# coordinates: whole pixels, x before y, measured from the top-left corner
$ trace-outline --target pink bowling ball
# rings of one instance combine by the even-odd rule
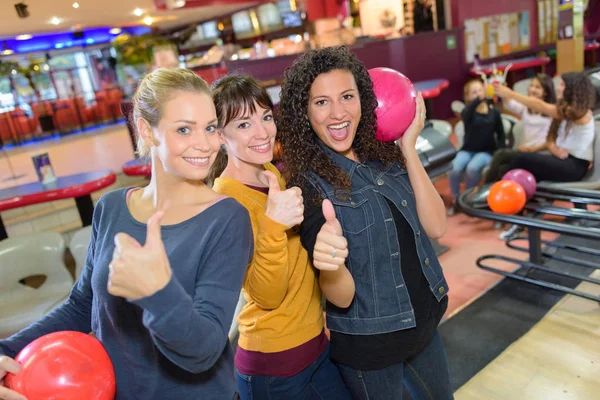
[[[378,103],[376,110],[377,122],[378,127],[376,134],[377,140],[384,142],[391,142],[401,138],[414,119],[416,111],[416,101],[417,93],[411,81],[401,73],[395,70],[388,68],[373,68],[368,71],[373,83],[373,87]]]
[[[535,194],[537,186],[537,183],[535,178],[530,172],[523,169],[514,169],[507,172],[502,178],[502,180],[506,180],[513,181],[518,183],[522,186],[525,191],[527,200],[530,200]]]

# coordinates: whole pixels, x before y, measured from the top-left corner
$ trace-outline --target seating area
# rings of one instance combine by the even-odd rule
[[[51,311],[65,300],[69,294],[73,283],[73,278],[67,269],[64,260],[66,248],[65,240],[61,234],[53,232],[44,232],[24,237],[17,237],[6,239],[0,242],[0,268],[2,275],[0,282],[0,338],[7,337],[29,325]]]
[[[30,140],[56,134],[64,134],[108,123],[116,122],[124,118],[120,108],[120,103],[123,97],[122,90],[118,87],[95,92],[93,101],[88,101],[82,97],[66,98],[27,104],[28,109],[24,109],[23,105],[17,107],[12,110],[0,113],[0,145],[5,144],[19,145]]]

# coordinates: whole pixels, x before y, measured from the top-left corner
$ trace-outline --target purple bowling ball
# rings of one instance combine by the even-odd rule
[[[502,178],[502,180],[506,180],[513,181],[518,183],[522,186],[525,191],[527,200],[530,200],[535,194],[537,186],[536,180],[530,172],[523,169],[514,169],[507,172]]]

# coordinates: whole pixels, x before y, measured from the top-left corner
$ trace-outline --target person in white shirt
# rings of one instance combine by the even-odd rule
[[[501,180],[505,173],[509,171],[509,166],[512,160],[517,157],[520,152],[528,152],[532,153],[546,151],[546,140],[552,119],[548,116],[532,110],[525,105],[512,98],[504,99],[504,108],[509,111],[519,116],[523,129],[523,136],[520,145],[515,149],[503,149],[496,151],[484,180],[486,184]],[[528,96],[542,100],[546,103],[551,104],[556,103],[556,94],[552,78],[545,73],[539,73],[532,80],[528,90]]]
[[[531,153],[519,153],[508,165],[509,170],[521,168],[531,172],[537,181],[569,182],[582,180],[593,161],[594,123],[591,108],[595,101],[595,90],[590,80],[584,73],[570,72],[562,75],[560,83],[557,89],[557,104],[553,105],[536,98],[522,95],[500,85],[494,85],[496,93],[504,99],[513,99],[523,104],[530,109],[552,117],[552,121],[546,141],[546,149],[551,154]]]

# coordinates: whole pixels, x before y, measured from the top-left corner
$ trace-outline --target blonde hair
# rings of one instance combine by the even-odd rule
[[[144,119],[151,127],[155,128],[162,118],[162,107],[171,97],[173,92],[180,91],[204,93],[210,96],[210,89],[207,83],[195,73],[190,70],[178,68],[159,68],[146,75],[139,85],[133,98],[133,102],[132,125],[137,128],[137,122],[139,118]],[[139,130],[137,133],[137,151],[140,156],[148,156],[150,149],[145,144]]]

